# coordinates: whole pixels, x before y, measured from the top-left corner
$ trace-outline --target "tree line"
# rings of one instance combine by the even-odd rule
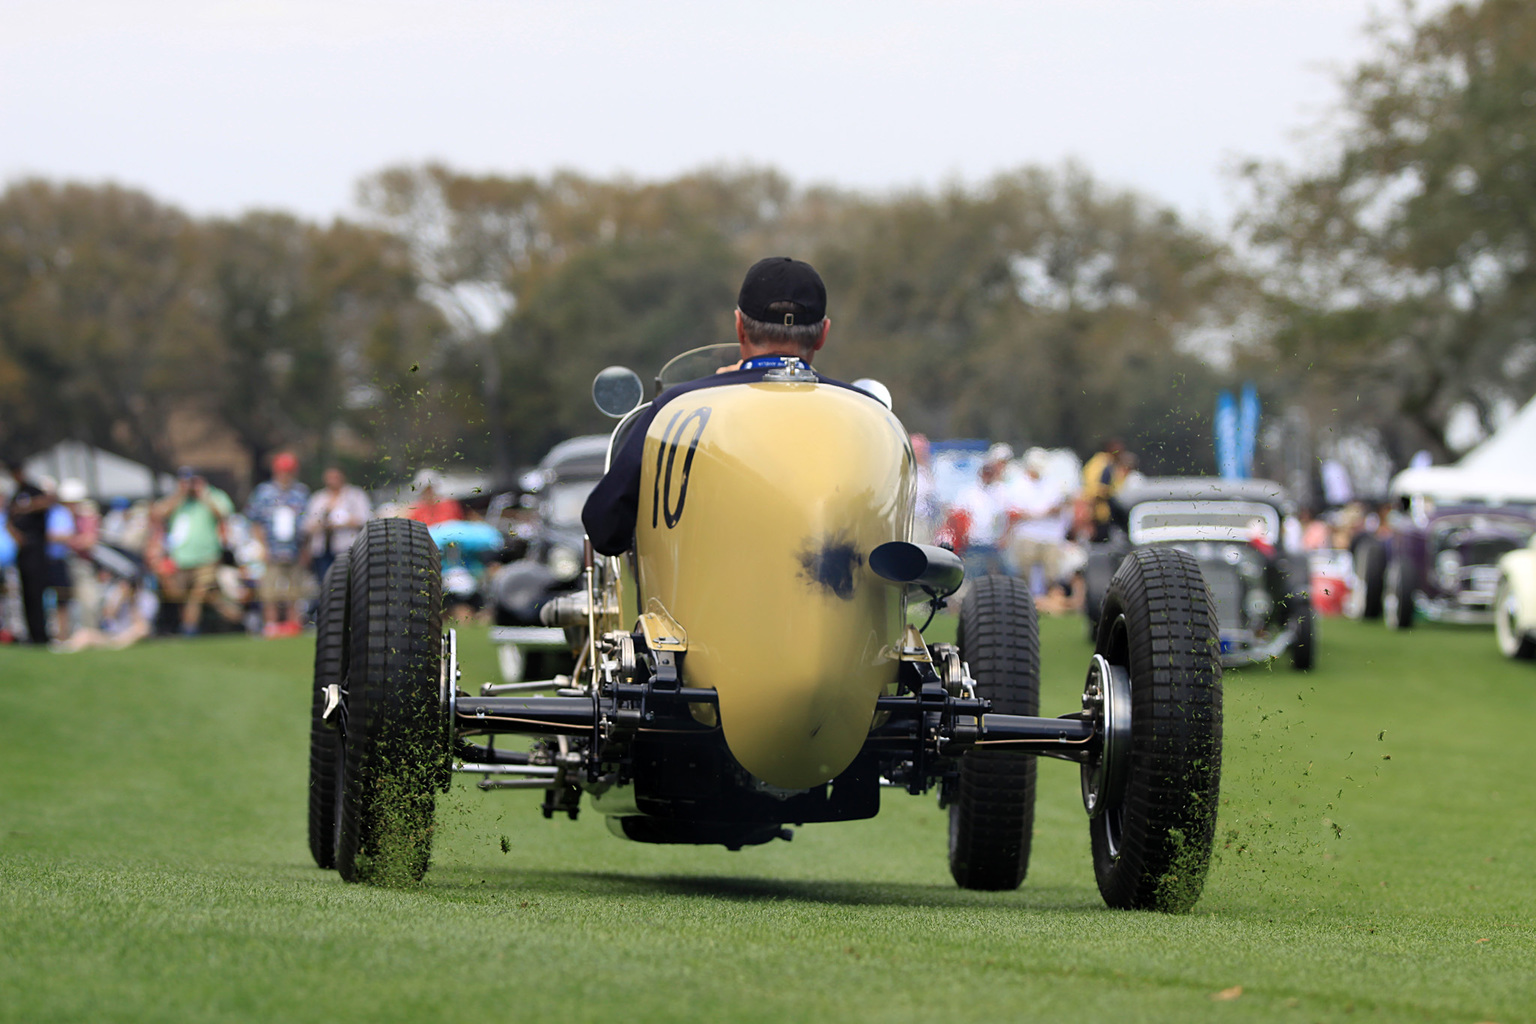
[[[1080,166],[1018,169],[978,183],[876,195],[796,184],[769,168],[712,168],[658,182],[559,173],[546,176],[473,175],[435,164],[384,169],[359,184],[362,218],[323,225],[275,212],[198,219],[129,187],[21,180],[0,197],[0,455],[25,455],[65,438],[83,439],[165,470],[175,465],[173,419],[190,417],[236,442],[257,468],[278,447],[350,465],[365,480],[397,479],[422,462],[477,463],[504,481],[560,438],[602,427],[585,394],[595,371],[617,362],[649,375],[677,351],[732,338],[730,313],[742,269],[763,254],[792,254],[813,262],[829,284],[832,337],[818,364],[833,376],[882,379],[908,428],[940,437],[977,436],[1090,450],[1111,434],[1126,438],[1151,472],[1211,471],[1210,416],[1218,389],[1253,378],[1270,409],[1299,404],[1332,429],[1376,430],[1400,461],[1422,446],[1449,455],[1447,428],[1457,410],[1472,410],[1486,428],[1536,389],[1536,174],[1528,153],[1536,134],[1536,5],[1486,0],[1415,20],[1410,13],[1377,28],[1376,55],[1347,78],[1326,159],[1307,167],[1249,166],[1240,228],[1228,238],[1188,224],[1152,198],[1107,185]]]

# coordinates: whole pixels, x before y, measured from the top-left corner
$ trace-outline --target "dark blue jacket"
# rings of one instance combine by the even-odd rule
[[[662,393],[637,419],[606,473],[586,499],[582,514],[582,522],[595,550],[605,555],[618,555],[632,547],[638,508],[645,437],[651,422],[663,407],[680,396],[706,388],[758,382],[774,367],[730,371],[679,384]],[[867,396],[866,392],[839,381],[821,377],[820,383],[842,387]]]

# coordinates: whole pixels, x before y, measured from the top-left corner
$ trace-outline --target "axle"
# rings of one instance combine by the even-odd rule
[[[990,713],[990,702],[981,699],[951,696],[932,686],[920,693],[880,697],[875,710],[888,714],[887,722],[871,731],[868,744],[879,749],[900,752],[933,742],[933,752],[947,757],[975,749],[1028,752],[1076,760],[1084,759],[1095,746],[1095,723],[1078,714],[1057,718],[1033,717]],[[605,722],[630,722],[643,729],[633,708],[620,706],[612,697],[538,696],[458,696],[454,703],[455,728],[462,734],[490,734],[503,733],[596,737]],[[641,685],[625,685],[616,687],[624,701],[643,700],[649,710],[647,722],[655,712],[672,709],[683,715],[684,704],[718,702],[714,690],[687,688],[667,690]]]

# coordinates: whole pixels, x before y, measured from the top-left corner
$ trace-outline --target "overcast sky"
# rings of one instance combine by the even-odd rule
[[[1295,133],[1321,121],[1337,98],[1337,75],[1372,51],[1363,29],[1373,10],[1396,10],[1395,0],[922,0],[732,2],[561,0],[365,0],[0,0],[0,180],[29,175],[119,181],[203,214],[277,207],[320,218],[350,211],[357,178],[392,163],[437,159],[466,170],[540,174],[557,167],[656,178],[714,163],[771,164],[798,181],[877,189],[978,180],[1000,170],[1075,157],[1104,179],[1146,191],[1197,219],[1222,220],[1232,205],[1225,169],[1239,156],[1297,158],[1304,150]]]

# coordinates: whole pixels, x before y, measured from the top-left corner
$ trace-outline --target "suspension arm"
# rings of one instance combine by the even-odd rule
[[[513,733],[539,735],[561,735],[594,736],[599,719],[597,701],[590,697],[564,697],[518,696],[482,697],[460,696],[454,700],[454,727],[462,733]]]

